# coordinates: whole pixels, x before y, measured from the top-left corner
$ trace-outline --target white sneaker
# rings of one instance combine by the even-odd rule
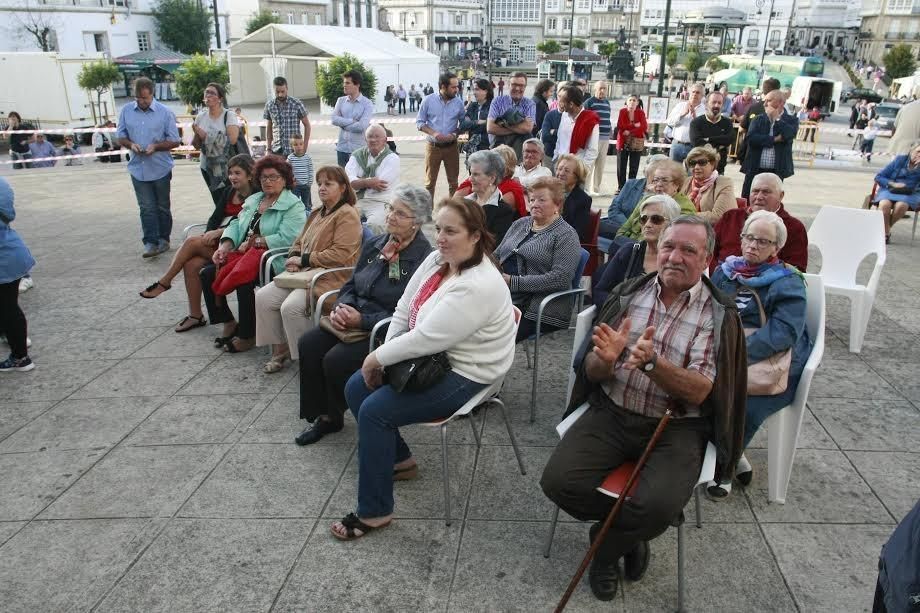
[[[0,335],[0,339],[3,343],[8,345],[9,344],[7,339],[5,335]],[[31,338],[27,337],[27,348],[31,348],[32,344]]]
[[[20,279],[18,291],[20,295],[33,288],[35,284],[31,276],[27,276]]]

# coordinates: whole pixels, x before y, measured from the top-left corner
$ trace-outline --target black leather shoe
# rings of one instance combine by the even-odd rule
[[[640,580],[646,571],[649,563],[650,555],[650,549],[647,541],[640,541],[634,549],[624,555],[624,575],[627,580],[632,581],[636,581]]]
[[[602,545],[597,551],[589,569],[588,579],[592,592],[597,599],[604,601],[612,600],[617,593],[619,577],[618,559],[609,560],[605,553]],[[601,523],[594,523],[589,530],[590,543],[593,543],[601,527]]]
[[[318,442],[324,435],[341,431],[344,425],[340,423],[335,423],[321,419],[317,419],[314,424],[303,430],[295,439],[295,443],[301,446],[309,445]]]

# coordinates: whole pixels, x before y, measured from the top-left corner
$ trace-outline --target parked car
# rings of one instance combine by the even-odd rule
[[[895,119],[898,112],[904,105],[897,103],[889,103],[881,103],[874,108],[877,114],[876,125],[881,130],[893,130]]]
[[[857,101],[863,99],[867,100],[867,102],[881,103],[883,101],[883,97],[873,90],[866,88],[853,88],[845,91],[843,98],[844,101]]]

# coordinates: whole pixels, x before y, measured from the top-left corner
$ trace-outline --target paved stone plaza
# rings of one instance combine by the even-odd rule
[[[263,349],[233,356],[211,348],[216,326],[176,335],[171,328],[186,313],[181,280],[157,300],[142,300],[136,293],[159,277],[169,259],[142,260],[137,207],[125,167],[89,164],[84,167],[4,172],[17,192],[17,227],[36,256],[35,287],[20,299],[29,320],[35,371],[0,377],[0,611],[548,611],[554,606],[587,547],[587,526],[569,520],[559,523],[551,559],[541,556],[552,508],[537,486],[541,471],[557,439],[554,428],[561,415],[572,335],[564,332],[546,339],[536,424],[528,422],[530,374],[521,348],[504,392],[528,471],[521,477],[497,412],[475,418],[485,437],[478,453],[466,422],[449,431],[453,524],[445,527],[438,431],[414,426],[406,434],[421,467],[419,480],[396,484],[396,520],[390,528],[355,543],[341,543],[329,535],[329,524],[354,508],[356,485],[355,426],[349,415],[345,431],[309,448],[296,447],[298,386],[295,370],[265,376]],[[826,356],[813,384],[786,506],[767,504],[765,435],[759,434],[749,454],[755,469],[754,484],[720,504],[703,501],[703,528],[687,527],[688,606],[693,611],[865,611],[871,607],[879,548],[920,492],[920,276],[916,273],[920,244],[910,246],[910,219],[896,226],[864,349],[859,356],[847,352],[849,309],[844,300],[829,300]],[[676,530],[670,530],[652,544],[652,563],[643,582],[622,585],[613,606],[595,601],[584,581],[569,606],[570,611],[672,611],[676,602]],[[788,182],[787,207],[808,224],[821,204],[860,206],[875,170],[855,167],[801,170]],[[196,164],[180,162],[173,180],[174,246],[184,225],[205,220],[212,209]],[[422,145],[402,143],[404,177],[422,183]],[[330,146],[315,146],[312,152],[317,166],[335,159]],[[614,164],[609,164],[605,184],[614,184]],[[414,133],[410,126],[398,126],[397,135]],[[333,136],[329,129],[316,129],[316,137]],[[727,171],[741,185],[736,165]]]

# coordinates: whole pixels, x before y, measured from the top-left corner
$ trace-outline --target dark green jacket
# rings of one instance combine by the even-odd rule
[[[734,300],[714,287],[707,276],[702,280],[713,296],[714,349],[716,356],[716,375],[711,392],[700,406],[701,414],[711,420],[711,439],[717,450],[717,462],[719,474],[734,475],[736,464],[742,453],[747,392],[747,368],[745,338]],[[613,289],[595,319],[595,324],[602,322],[612,324],[629,306],[637,290],[653,280],[658,274],[653,272],[621,283]],[[584,357],[593,348],[590,335],[578,354],[575,365],[576,378],[566,415],[587,401],[592,392],[600,388],[599,384],[588,381],[584,366]]]

